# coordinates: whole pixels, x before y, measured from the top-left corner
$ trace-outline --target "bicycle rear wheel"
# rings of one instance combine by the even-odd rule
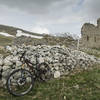
[[[47,63],[41,63],[40,65],[39,63],[37,70],[38,68],[38,76],[41,81],[46,81],[50,80],[51,76],[51,72],[50,68]]]
[[[26,94],[31,91],[32,88],[34,84],[34,82],[33,78],[31,74],[28,70],[23,69],[19,69],[14,71],[8,76],[7,81],[7,88],[9,93],[15,96],[22,96]]]

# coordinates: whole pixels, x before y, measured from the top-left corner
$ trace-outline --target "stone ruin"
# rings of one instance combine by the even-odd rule
[[[82,46],[88,48],[100,48],[100,17],[97,21],[97,26],[94,25],[89,23],[85,23],[82,27],[81,32],[82,37],[81,42],[82,42]]]

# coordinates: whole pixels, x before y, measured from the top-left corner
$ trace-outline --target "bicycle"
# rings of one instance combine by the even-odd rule
[[[34,57],[36,57],[36,64],[31,63],[28,59],[25,58],[25,55],[26,51],[25,51],[20,58],[20,61],[22,61],[22,65],[20,69],[17,69],[15,70],[8,76],[6,84],[7,88],[9,93],[15,96],[22,96],[30,92],[32,89],[36,80],[41,79],[39,80],[45,81],[49,79],[50,79],[50,69],[47,63],[43,62],[43,63],[38,64],[38,59],[37,59],[39,55],[38,54]],[[29,70],[25,69],[25,64],[28,66]],[[35,68],[32,66],[36,66]]]

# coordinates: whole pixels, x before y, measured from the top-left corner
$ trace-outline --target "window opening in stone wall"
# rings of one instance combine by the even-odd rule
[[[87,36],[87,41],[89,41],[89,36]]]
[[[96,37],[94,37],[94,42],[96,42]]]

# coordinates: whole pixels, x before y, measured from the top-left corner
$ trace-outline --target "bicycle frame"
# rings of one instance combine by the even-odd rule
[[[32,72],[34,72],[34,70],[33,66],[36,66],[37,69],[38,64],[37,55],[36,58],[36,64],[31,63],[27,58],[26,60],[24,56],[23,56],[23,63],[21,67],[21,68],[25,68],[25,63],[27,65]]]

